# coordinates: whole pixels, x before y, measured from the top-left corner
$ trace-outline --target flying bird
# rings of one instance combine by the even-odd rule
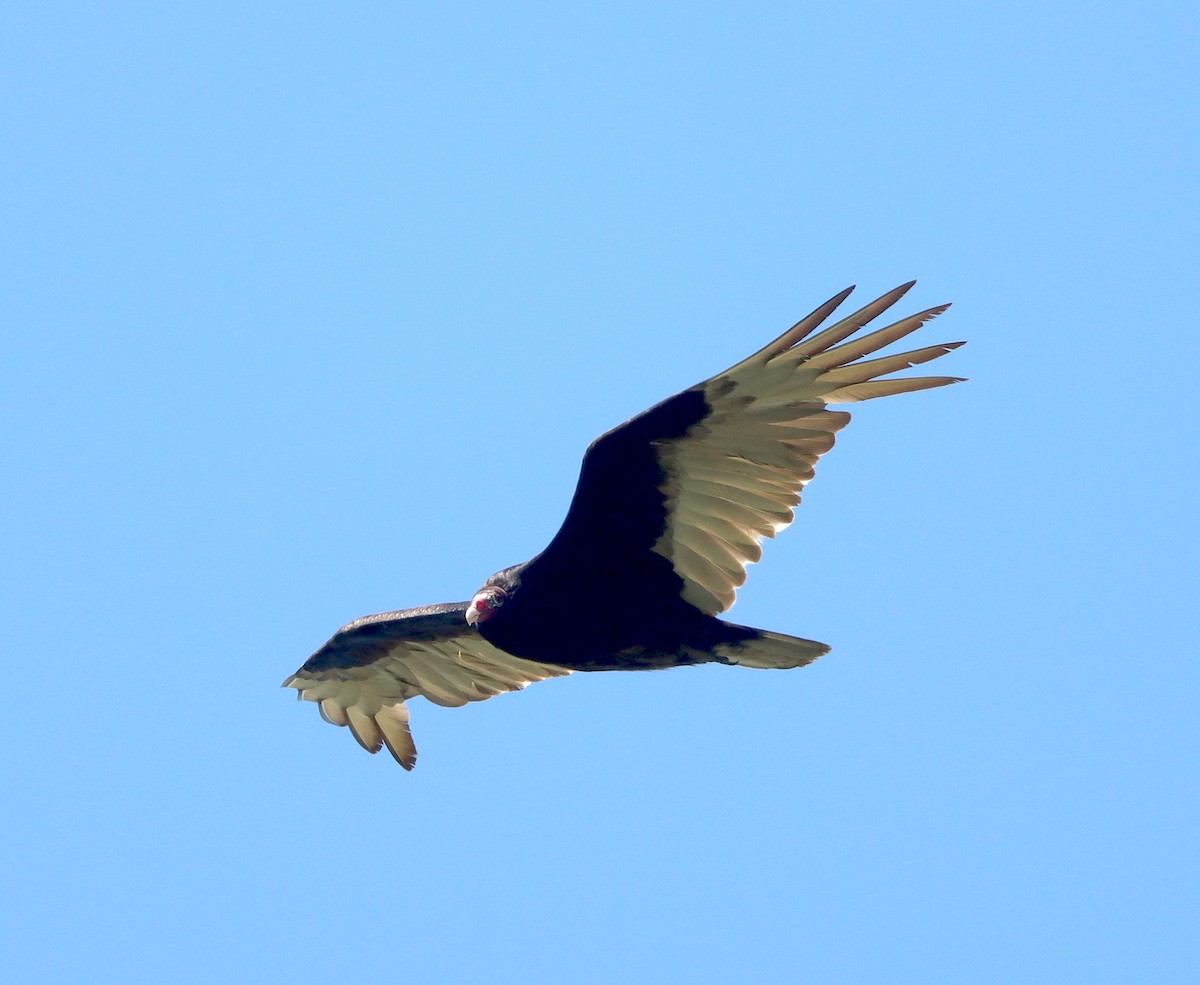
[[[470,599],[366,616],[344,626],[283,683],[317,705],[324,720],[347,728],[369,753],[386,748],[409,771],[418,759],[405,700],[417,696],[453,708],[575,671],[648,670],[714,662],[753,668],[789,669],[807,665],[830,650],[826,644],[718,619],[761,556],[761,542],[788,525],[819,456],[829,450],[851,415],[828,406],[959,383],[956,377],[900,377],[889,375],[940,357],[964,343],[945,343],[880,357],[863,358],[910,334],[950,306],[934,307],[863,335],[860,330],[905,295],[910,281],[824,329],[817,330],[854,288],[843,290],[761,350],[711,378],[673,396],[596,439],[586,451],[574,496],[562,525],[547,547],[531,560],[494,573]]]

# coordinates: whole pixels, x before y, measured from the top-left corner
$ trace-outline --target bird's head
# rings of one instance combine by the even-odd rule
[[[466,621],[472,626],[476,626],[494,617],[510,598],[510,591],[501,585],[489,582],[474,595],[465,613]]]

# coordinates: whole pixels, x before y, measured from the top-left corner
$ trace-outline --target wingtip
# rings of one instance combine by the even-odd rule
[[[418,758],[418,753],[415,746],[412,742],[410,733],[407,743],[394,745],[392,741],[389,741],[385,732],[385,745],[392,757],[405,771],[410,772],[414,769]]]
[[[819,312],[823,312],[817,322],[822,321],[842,304],[857,288],[857,284],[851,284],[835,294],[806,318],[811,319]]]
[[[967,339],[958,341],[941,344],[942,349],[947,353],[959,349],[967,344]],[[951,378],[956,382],[967,382],[969,378]]]

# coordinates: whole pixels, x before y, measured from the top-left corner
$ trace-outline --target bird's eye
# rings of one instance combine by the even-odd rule
[[[501,590],[495,589],[488,594],[487,604],[490,608],[495,609],[501,607],[507,600],[507,594]]]

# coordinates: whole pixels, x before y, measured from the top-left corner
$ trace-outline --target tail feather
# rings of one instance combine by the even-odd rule
[[[734,641],[717,645],[714,650],[722,660],[732,664],[757,669],[788,669],[801,667],[811,663],[831,650],[828,645],[816,641],[748,627],[725,624],[743,638]]]

